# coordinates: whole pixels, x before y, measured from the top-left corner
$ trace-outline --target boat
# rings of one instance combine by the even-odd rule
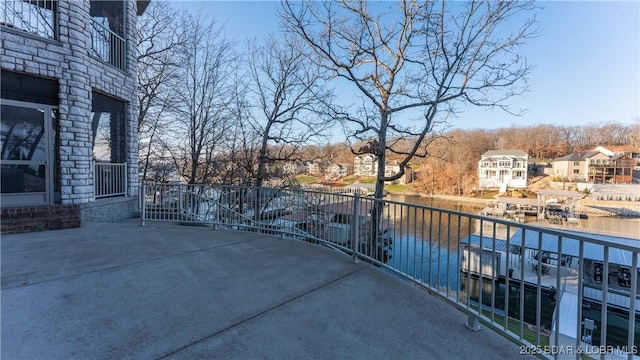
[[[506,207],[504,204],[496,203],[490,203],[482,210],[480,214],[484,216],[492,216],[503,217],[507,214]]]
[[[362,246],[367,246],[372,237],[373,220],[371,214],[372,207],[374,202],[361,199],[357,215],[353,207],[355,201],[351,200],[315,206],[306,210],[284,214],[266,223],[266,227],[285,231],[297,237],[319,240],[345,247],[350,247],[354,236],[354,223],[359,224],[358,231],[358,243]],[[392,230],[387,219],[386,220],[379,224],[375,240],[380,250],[388,251],[393,242]]]
[[[536,199],[522,198],[500,197],[497,200],[499,204],[506,207],[507,211],[507,215],[511,215],[512,217],[527,216],[536,216],[538,213],[538,202]]]

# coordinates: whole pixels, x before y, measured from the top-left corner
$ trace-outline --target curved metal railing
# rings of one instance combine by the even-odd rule
[[[542,226],[534,216],[530,224],[443,209],[378,199],[349,193],[295,189],[281,189],[228,186],[151,184],[145,183],[140,187],[142,224],[151,221],[197,222],[216,228],[261,232],[326,245],[349,254],[353,261],[367,261],[404,278],[469,314],[467,326],[478,331],[481,323],[521,343],[522,352],[549,357],[570,354],[584,354],[596,357],[606,353],[633,357],[637,352],[640,340],[635,334],[640,332],[638,292],[638,240],[579,232]]]

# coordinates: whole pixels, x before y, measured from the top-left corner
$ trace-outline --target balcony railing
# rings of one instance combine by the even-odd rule
[[[57,0],[33,0],[29,1],[17,0],[2,0],[0,25],[10,28],[21,30],[34,35],[52,39],[56,39],[57,13]]]
[[[354,261],[367,261],[410,281],[468,313],[468,327],[477,331],[480,319],[491,328],[545,357],[557,355],[559,351],[590,354],[616,353],[631,357],[640,347],[640,330],[638,292],[638,239],[610,238],[604,236],[558,230],[454,211],[339,193],[286,189],[253,188],[226,186],[143,184],[140,193],[142,223],[149,221],[195,222],[208,224],[215,228],[262,232],[319,244],[343,251]]]
[[[124,38],[123,38],[105,26],[94,19],[91,19],[91,54],[104,62],[124,70],[126,66],[126,44]]]
[[[94,183],[94,190],[95,198],[101,198],[115,196],[122,196],[127,194],[127,163],[103,163],[95,162]]]

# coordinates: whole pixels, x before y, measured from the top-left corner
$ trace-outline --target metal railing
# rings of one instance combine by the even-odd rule
[[[95,198],[99,198],[115,196],[122,196],[127,194],[127,163],[106,163],[96,162],[94,166],[94,190]]]
[[[10,28],[18,29],[37,36],[53,39],[57,37],[57,0],[33,0],[29,1],[19,0],[2,0],[0,25]]]
[[[126,66],[126,46],[125,39],[109,29],[93,18],[91,20],[91,54],[104,62],[124,70]]]
[[[521,344],[523,353],[534,353],[547,358],[567,355],[599,357],[606,354],[631,358],[638,352],[640,340],[636,333],[640,332],[638,292],[638,239],[618,238],[560,230],[449,210],[376,199],[355,194],[293,189],[280,189],[225,186],[143,184],[140,193],[142,225],[149,221],[205,222],[215,228],[263,232],[329,246],[350,255],[353,261],[366,261],[401,276],[468,313],[468,327],[478,331],[481,323]]]

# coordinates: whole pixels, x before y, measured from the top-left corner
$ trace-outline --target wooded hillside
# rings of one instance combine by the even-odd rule
[[[524,126],[512,126],[508,128],[492,129],[453,129],[443,133],[441,137],[434,140],[427,146],[429,157],[415,159],[412,166],[417,172],[417,179],[413,185],[415,189],[426,193],[453,194],[461,195],[470,193],[477,185],[477,164],[482,154],[489,150],[521,149],[529,154],[532,161],[547,163],[556,158],[575,152],[590,150],[600,145],[628,145],[640,149],[640,121],[633,124],[607,123],[599,125],[573,126],[540,125]],[[345,144],[332,144],[320,148],[306,149],[308,153],[323,154],[325,158],[334,162],[353,164],[353,155]],[[393,159],[392,155],[388,158]]]

